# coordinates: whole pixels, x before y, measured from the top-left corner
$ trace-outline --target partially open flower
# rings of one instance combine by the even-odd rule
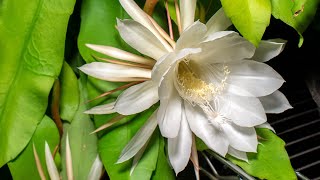
[[[98,62],[85,65],[80,69],[89,75],[109,81],[132,81],[143,82],[127,89],[119,96],[116,102],[91,109],[87,113],[110,113],[117,112],[124,115],[139,113],[148,108],[160,100],[160,106],[143,128],[133,139],[125,149],[120,159],[120,163],[134,156],[144,144],[148,141],[149,137],[143,137],[144,132],[148,132],[158,124],[162,135],[168,139],[168,153],[170,161],[177,174],[184,169],[190,158],[193,134],[202,139],[208,147],[223,156],[228,153],[240,159],[247,160],[246,152],[256,152],[258,143],[255,126],[261,125],[272,128],[266,124],[266,113],[279,113],[291,107],[284,95],[278,90],[284,82],[281,76],[269,66],[265,62],[276,56],[283,50],[284,44],[283,40],[262,41],[257,48],[237,33],[232,31],[224,31],[232,24],[221,9],[205,24],[198,21],[194,22],[195,0],[185,1],[180,1],[181,15],[181,25],[182,32],[176,43],[172,42],[167,34],[146,14],[131,0],[120,0],[121,4],[133,20],[118,20],[117,27],[122,38],[131,46],[147,57],[140,57],[131,54],[132,59],[130,65],[114,64]],[[89,45],[90,48],[107,55],[129,61],[124,55],[116,56],[109,52],[110,48],[96,45]]]

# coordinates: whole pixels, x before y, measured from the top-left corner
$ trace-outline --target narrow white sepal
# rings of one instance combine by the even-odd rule
[[[91,167],[90,171],[88,175],[88,178],[86,179],[91,180],[99,180],[102,172],[103,170],[103,165],[100,159],[99,155],[97,155],[97,156]]]
[[[115,103],[116,102],[112,102],[107,104],[96,106],[84,112],[84,113],[89,114],[110,114],[115,113],[114,107]]]
[[[146,149],[146,148],[148,145],[148,143],[150,139],[148,139],[148,140],[143,146],[137,153],[134,157],[133,159],[132,166],[130,170],[130,176],[131,176],[139,162]]]
[[[145,145],[151,136],[157,126],[157,122],[156,118],[157,110],[156,110],[147,121],[135,135],[125,147],[122,151],[122,152],[117,162],[115,163],[121,163],[128,160],[137,154],[141,148]]]
[[[47,168],[49,175],[51,180],[60,180],[59,172],[58,171],[52,156],[48,143],[45,140],[45,156]]]
[[[181,19],[181,23],[182,29],[183,31],[189,27],[194,21],[195,16],[196,4],[196,0],[180,0],[180,5]]]
[[[142,68],[135,67],[131,67],[123,65],[109,63],[95,62],[91,62],[93,63],[86,64],[78,68],[83,72],[86,73],[86,74],[96,78],[109,81],[113,81],[124,82],[137,79],[150,79],[151,77],[151,70]]]
[[[120,2],[122,6],[125,10],[131,17],[134,20],[138,22],[147,28],[150,32],[156,36],[159,41],[165,46],[167,50],[172,51],[172,49],[170,45],[164,39],[159,32],[152,23],[149,18],[147,14],[132,0],[120,0]]]
[[[155,64],[155,60],[151,59],[134,54],[117,48],[109,46],[100,45],[90,44],[86,44],[86,46],[93,50],[106,55],[117,59],[122,60],[138,63],[147,65],[151,65],[151,66]]]

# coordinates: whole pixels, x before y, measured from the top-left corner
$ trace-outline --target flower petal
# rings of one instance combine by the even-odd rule
[[[156,60],[160,59],[160,57],[164,55],[168,52],[159,40],[145,27],[139,23],[135,21],[131,20],[117,20],[117,24],[118,30],[123,40],[132,47],[137,50],[141,53],[150,57],[151,57]]]
[[[197,137],[201,138],[206,145],[212,150],[213,150],[224,157],[227,153],[229,144],[222,131],[215,127],[211,125],[209,121],[206,116],[200,108],[196,106],[193,107],[192,105],[187,102],[185,102],[186,112],[188,122],[191,129]]]
[[[230,26],[232,25],[232,23],[230,19],[225,15],[223,8],[220,8],[208,21],[206,24],[208,30],[207,31],[207,35],[220,31],[224,31],[225,30]]]
[[[265,128],[269,129],[275,133],[276,133],[273,127],[267,122],[264,123],[260,125],[254,127],[257,128]]]
[[[157,116],[159,126],[162,136],[169,138],[175,138],[178,134],[180,127],[182,116],[183,109],[182,108],[182,100],[175,88],[172,80],[172,76],[167,76],[169,77],[164,78],[159,88],[160,107],[159,108]]]
[[[127,160],[128,160],[137,154],[142,147],[146,144],[157,126],[157,122],[156,117],[157,109],[151,116],[140,129],[125,147],[122,151],[117,163],[121,163]]]
[[[251,59],[261,62],[265,62],[275,57],[280,54],[283,50],[285,46],[286,41],[281,39],[273,39],[265,41],[263,40],[262,40],[259,45],[255,52],[254,56]]]
[[[192,138],[192,134],[187,121],[186,116],[184,111],[182,114],[182,118],[179,132],[176,138],[168,138],[168,153],[170,162],[174,169],[176,174],[177,174],[183,170],[187,165],[189,161],[191,153]]]
[[[277,90],[273,93],[269,95],[261,97],[259,97],[259,99],[261,102],[264,108],[266,113],[281,113],[285,111],[286,110],[293,108],[288,101],[284,94]]]
[[[131,87],[126,90],[120,95],[116,101],[114,109],[120,114],[127,115],[135,114],[143,111],[147,109],[157,102],[159,101],[158,92],[157,88],[152,81],[146,81],[144,82]]]
[[[228,140],[231,146],[236,149],[241,151],[248,152],[256,152],[258,143],[256,132],[254,128],[255,127],[241,127],[233,123],[222,123],[221,126],[224,132],[224,133]]]
[[[228,86],[226,90],[230,93],[242,96],[250,96],[257,97],[269,95],[275,91],[280,88],[285,81],[283,79],[280,74],[279,74],[271,67],[267,64],[249,60],[244,60],[239,62],[229,63],[227,65],[229,69],[230,73],[227,80]]]
[[[182,29],[183,31],[189,27],[194,21],[195,16],[196,4],[196,0],[181,0],[180,3],[181,19],[181,23]]]
[[[206,26],[202,23],[200,21],[196,21],[183,32],[177,41],[175,50],[180,50],[184,48],[189,48],[193,47],[198,44],[202,41],[207,30]]]
[[[217,97],[215,101],[213,106],[216,107],[217,111],[222,115],[233,121],[236,124],[240,126],[247,127],[252,127],[263,123],[267,121],[267,118],[262,105],[258,99],[254,97],[249,97],[230,95],[222,95]]]
[[[110,114],[115,113],[114,107],[115,103],[116,102],[112,102],[107,104],[96,106],[84,112],[84,113],[89,114]]]
[[[190,56],[190,59],[197,63],[202,65],[216,63],[223,63],[245,59],[250,58],[253,56],[255,49],[254,45],[242,37],[237,33],[230,31],[225,31],[221,32],[217,32],[206,38],[205,42],[201,43],[199,47],[202,49],[202,52],[194,55]]]
[[[234,157],[241,160],[248,162],[248,158],[246,152],[240,151],[231,147],[232,146],[229,146],[228,153],[229,154]]]
[[[110,81],[124,82],[131,81],[136,81],[140,79],[147,79],[151,78],[151,70],[137,67],[130,67],[122,65],[116,64],[97,62],[91,62],[93,63],[86,64],[78,68],[83,72],[86,73],[86,74],[99,79]]]

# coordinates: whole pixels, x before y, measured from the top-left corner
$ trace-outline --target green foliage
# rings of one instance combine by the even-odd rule
[[[52,153],[54,149],[59,143],[59,133],[57,128],[52,119],[51,120],[48,116],[44,116],[40,123],[37,127],[35,132],[27,146],[14,160],[8,163],[13,179],[18,180],[23,180],[27,177],[31,177],[35,180],[40,178],[36,165],[33,150],[33,144],[34,144],[40,160],[44,173],[48,179],[48,175],[46,166],[44,148],[45,150],[45,140],[51,148]]]
[[[302,34],[306,29],[312,21],[317,9],[319,4],[319,0],[294,0],[296,1],[288,0],[271,0],[272,6],[272,14],[276,19],[280,19],[282,21],[292,27],[297,31],[300,36],[299,47],[301,47],[303,42],[303,39]]]
[[[247,153],[249,162],[242,161],[235,158],[231,156],[227,156],[228,159],[239,166],[243,169],[249,174],[256,177],[263,179],[292,180],[296,180],[297,178],[294,171],[292,167],[287,153],[284,147],[285,145],[284,141],[274,134],[271,130],[262,128],[260,129],[256,129],[258,135],[262,138],[259,142],[257,153]]]
[[[222,6],[226,14],[231,20],[239,32],[247,39],[257,47],[266,29],[269,24],[271,16],[271,4],[269,0],[257,0],[253,1],[249,0],[238,0],[236,1],[232,0],[221,0]]]
[[[54,1],[36,0],[32,1],[22,0],[17,1],[7,0],[3,0],[0,4],[0,71],[2,75],[0,79],[1,90],[0,97],[0,167],[9,161],[13,159],[26,147],[38,125],[43,117],[47,107],[48,97],[51,88],[55,79],[59,75],[63,60],[64,50],[64,44],[69,16],[73,11],[75,0],[58,0]]]
[[[98,153],[97,146],[97,138],[96,134],[90,134],[95,129],[92,121],[88,115],[83,113],[87,108],[84,103],[85,98],[86,89],[82,87],[82,85],[80,82],[80,95],[81,99],[79,108],[76,113],[70,125],[66,123],[64,126],[64,134],[62,140],[62,147],[61,151],[62,159],[62,178],[67,180],[66,171],[66,165],[65,161],[66,157],[66,137],[68,133],[69,138],[70,146],[72,157],[73,177],[80,180],[83,179],[87,179],[89,173],[91,168],[92,164],[96,158]]]
[[[66,120],[70,122],[73,119],[76,112],[78,108],[80,99],[79,94],[78,83],[77,78],[75,74],[67,62],[64,61],[64,62],[59,79],[60,79],[61,86],[60,99],[60,115],[61,119]]]

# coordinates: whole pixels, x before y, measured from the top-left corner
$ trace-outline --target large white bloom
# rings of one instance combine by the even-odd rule
[[[110,81],[126,81],[143,82],[129,88],[122,93],[115,102],[105,105],[95,107],[86,112],[96,114],[104,114],[116,112],[126,115],[142,112],[160,100],[160,106],[124,150],[118,162],[122,162],[134,156],[146,143],[158,124],[162,135],[168,139],[168,153],[170,161],[176,173],[182,171],[189,161],[192,143],[192,133],[203,140],[208,147],[223,156],[228,153],[240,159],[247,160],[246,152],[256,152],[258,142],[255,130],[255,126],[271,127],[266,124],[266,113],[279,113],[291,107],[284,95],[278,90],[284,82],[281,76],[265,62],[278,55],[284,47],[284,42],[280,40],[262,41],[257,49],[237,33],[232,31],[224,31],[232,24],[221,9],[205,24],[198,21],[194,22],[195,0],[185,1],[180,1],[182,33],[176,43],[172,42],[159,26],[131,0],[120,0],[123,7],[134,20],[118,20],[117,27],[122,38],[131,46],[147,57],[141,57],[111,47],[96,45],[87,45],[93,49],[112,57],[132,62],[128,64],[116,64],[97,62],[85,65],[80,68],[83,72],[94,77]]]

